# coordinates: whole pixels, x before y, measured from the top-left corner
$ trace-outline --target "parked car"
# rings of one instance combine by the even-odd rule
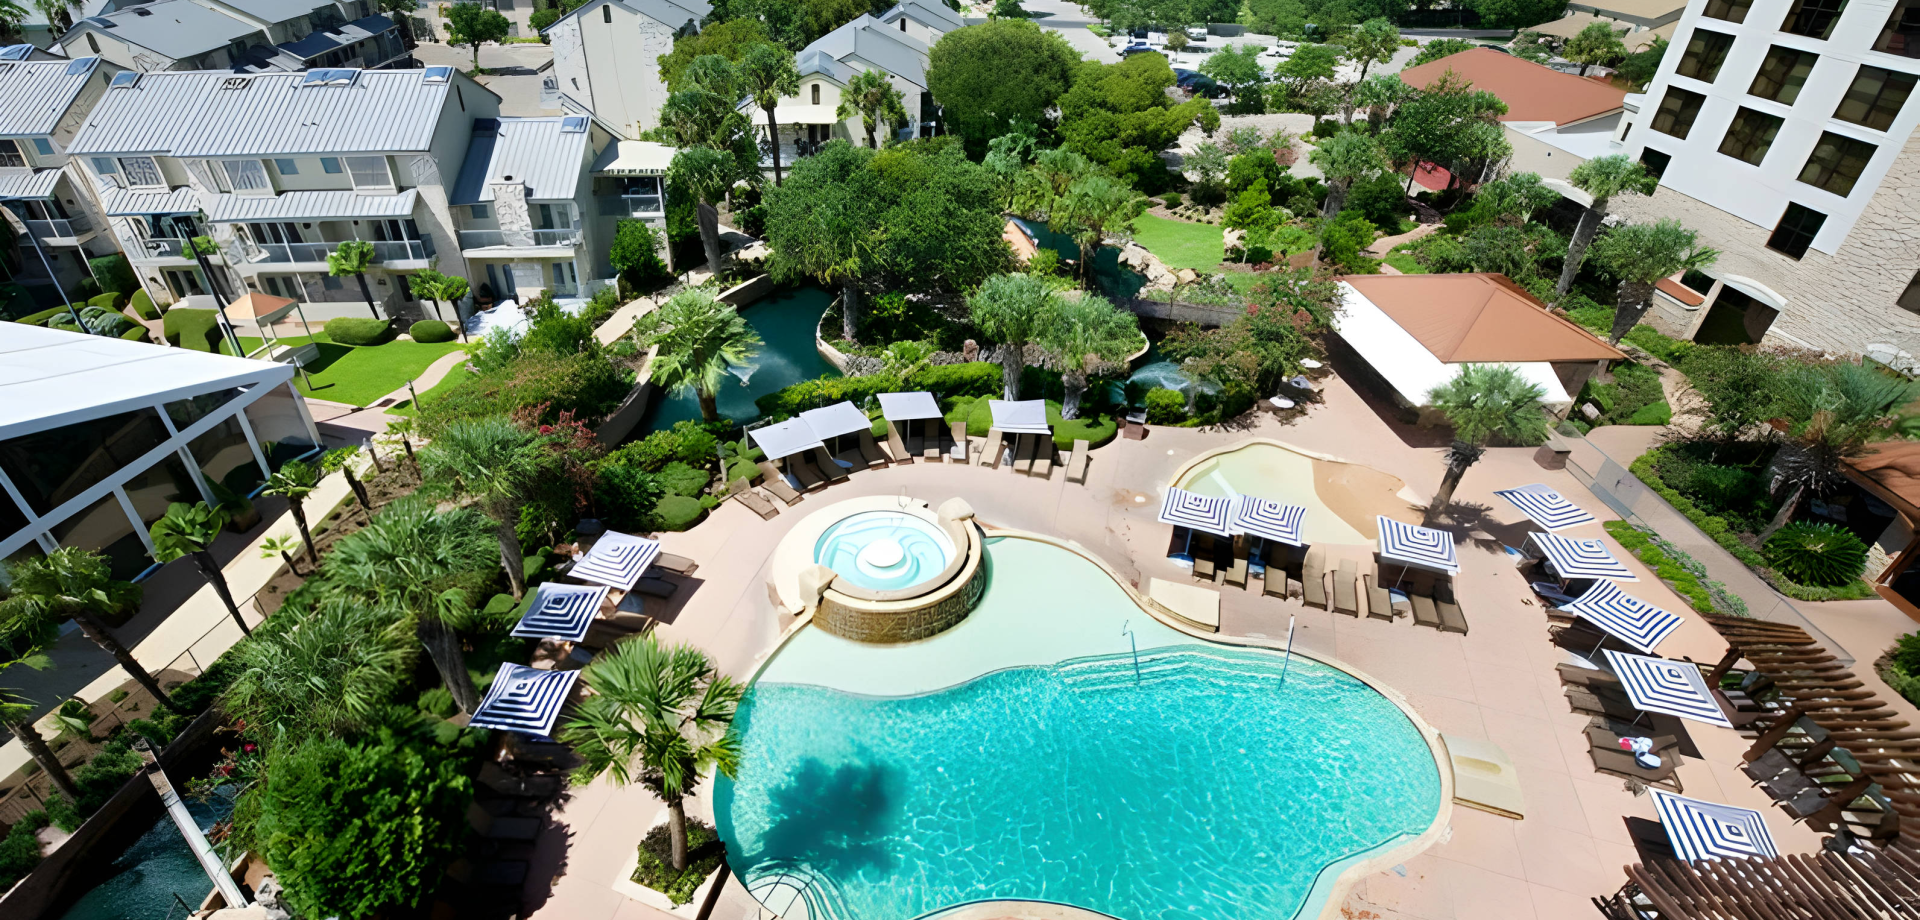
[[[1208,30],[1204,27],[1191,27],[1184,30],[1191,41],[1198,43],[1203,43],[1207,41],[1209,36]]]
[[[1140,53],[1161,53],[1159,49],[1153,47],[1143,42],[1134,42],[1120,49],[1118,53],[1123,58]]]
[[[1197,96],[1202,96],[1208,98],[1219,98],[1227,94],[1227,90],[1210,77],[1196,72],[1188,71],[1186,76],[1177,76],[1176,84],[1179,88]]]

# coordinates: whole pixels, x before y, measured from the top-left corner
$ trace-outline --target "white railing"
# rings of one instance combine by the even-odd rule
[[[260,243],[241,249],[248,262],[289,263],[323,263],[334,248],[334,244],[320,243]]]
[[[412,240],[372,242],[375,262],[404,261],[423,261],[431,257],[427,245],[422,241]]]
[[[496,230],[464,230],[458,232],[462,250],[519,245],[544,246],[570,246],[578,244],[581,231],[577,229],[519,231],[513,235],[526,232],[531,238],[524,244],[510,242],[506,231]]]

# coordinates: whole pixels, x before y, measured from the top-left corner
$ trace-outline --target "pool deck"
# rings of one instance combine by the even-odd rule
[[[1494,920],[1593,916],[1589,898],[1614,893],[1626,879],[1621,867],[1638,861],[1622,818],[1657,820],[1650,797],[1627,792],[1622,780],[1594,772],[1586,756],[1585,717],[1569,711],[1554,667],[1563,654],[1549,642],[1546,619],[1505,554],[1463,542],[1457,584],[1471,631],[1466,637],[1396,622],[1338,615],[1227,586],[1220,591],[1222,634],[1280,639],[1296,616],[1298,647],[1364,671],[1400,691],[1425,720],[1445,734],[1486,740],[1502,748],[1517,766],[1528,816],[1520,822],[1467,808],[1456,808],[1441,843],[1397,867],[1361,879],[1338,912],[1351,920]],[[768,560],[777,544],[810,511],[851,497],[907,494],[934,504],[962,496],[985,524],[1072,540],[1136,586],[1155,578],[1192,581],[1189,572],[1165,558],[1170,530],[1154,518],[1169,477],[1195,456],[1249,437],[1267,437],[1400,476],[1415,494],[1431,495],[1443,474],[1444,436],[1387,422],[1339,378],[1327,380],[1324,404],[1286,426],[1265,415],[1240,432],[1153,428],[1144,441],[1119,440],[1094,452],[1085,485],[1025,477],[1006,469],[919,463],[859,473],[766,521],[728,501],[693,531],[664,536],[665,550],[692,557],[701,565],[676,596],[659,636],[705,648],[725,672],[746,678],[771,652],[792,620],[777,613],[767,595]],[[529,916],[570,920],[665,917],[665,912],[624,896],[616,886],[639,838],[665,809],[643,788],[616,789],[603,780],[573,790],[539,841],[527,892]],[[1568,473],[1544,471],[1532,462],[1533,449],[1495,448],[1466,473],[1454,501],[1467,517],[1456,530],[1481,530],[1517,547],[1531,525],[1492,490],[1543,481],[1604,520],[1615,517]],[[1821,837],[1776,808],[1736,770],[1748,741],[1732,731],[1687,723],[1702,758],[1686,758],[1679,771],[1688,796],[1760,809],[1783,852],[1812,852]],[[1915,624],[1882,600],[1811,606],[1817,622],[1855,657],[1868,662]],[[1667,656],[1717,661],[1727,646],[1699,617],[1690,616],[1659,650]],[[1685,616],[1689,608],[1595,525],[1571,534],[1601,537],[1642,579],[1630,592]],[[710,916],[724,920],[767,917],[736,880],[729,880]],[[969,917],[1064,916],[1046,906],[997,905]],[[1863,669],[1858,675],[1894,707],[1919,720],[1920,712]],[[1330,571],[1342,557],[1369,560],[1371,546],[1328,546]],[[710,820],[710,804],[704,797],[689,800],[689,812]],[[698,914],[697,902],[672,912],[689,920]]]

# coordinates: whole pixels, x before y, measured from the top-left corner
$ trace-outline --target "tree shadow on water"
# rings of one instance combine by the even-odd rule
[[[808,758],[797,765],[784,783],[769,792],[770,823],[761,840],[761,849],[751,857],[754,862],[772,861],[803,864],[841,878],[865,870],[888,871],[896,861],[883,842],[894,825],[899,805],[899,776],[884,764],[862,761],[830,765],[816,758]]]

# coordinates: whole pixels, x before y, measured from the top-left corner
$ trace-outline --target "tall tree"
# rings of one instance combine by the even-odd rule
[[[1511,174],[1482,185],[1476,195],[1469,213],[1476,222],[1490,223],[1499,226],[1519,226],[1528,223],[1535,212],[1550,206],[1560,198],[1558,193],[1543,185],[1540,177],[1537,173],[1524,172]]]
[[[1091,284],[1095,258],[1102,243],[1110,236],[1131,233],[1131,222],[1145,210],[1148,201],[1129,186],[1107,175],[1095,173],[1076,179],[1050,209],[1051,226],[1056,230],[1071,233],[1079,247],[1081,277]]]
[[[1375,75],[1353,86],[1350,103],[1356,111],[1365,111],[1369,121],[1378,124],[1389,120],[1399,105],[1415,97],[1417,93],[1401,79],[1397,73]]]
[[[696,395],[704,420],[718,422],[717,392],[731,376],[730,368],[746,366],[759,352],[763,341],[733,305],[715,299],[710,291],[696,289],[679,292],[656,310],[639,318],[632,331],[641,346],[659,349],[652,363],[652,381],[668,391],[692,391]]]
[[[1920,426],[1915,417],[1903,412],[1920,397],[1920,383],[1847,360],[1828,364],[1800,364],[1786,378],[1772,407],[1786,419],[1788,440],[1773,460],[1774,490],[1780,501],[1776,515],[1759,536],[1762,543],[1781,527],[1791,522],[1807,493],[1819,495],[1846,481],[1843,462],[1861,455],[1873,441],[1899,436],[1912,436]]]
[[[814,155],[795,165],[792,182],[768,191],[765,202],[768,209],[767,234],[772,256],[768,264],[776,279],[810,278],[841,289],[842,338],[856,342],[861,309],[860,282],[874,249],[879,202],[871,187],[869,170],[864,169],[874,153],[837,140],[825,145]]]
[[[761,43],[748,47],[737,63],[743,87],[766,117],[776,185],[783,183],[780,155],[780,137],[775,110],[783,98],[796,96],[800,89],[800,76],[796,66],[794,52],[782,46],[769,43]]]
[[[963,137],[972,155],[983,155],[990,140],[1009,132],[1017,122],[1043,124],[1071,83],[1081,57],[1058,32],[1045,30],[1025,19],[1003,19],[948,32],[931,48],[926,76],[929,91],[940,105],[945,126]]]
[[[1542,404],[1545,394],[1543,387],[1526,379],[1513,365],[1461,364],[1457,376],[1428,393],[1429,404],[1442,412],[1454,427],[1454,440],[1447,454],[1447,467],[1439,488],[1426,512],[1429,522],[1447,507],[1466,469],[1479,459],[1492,439],[1498,437],[1517,445],[1537,444],[1546,438],[1550,429]]]
[[[155,549],[153,556],[156,562],[163,564],[185,557],[191,557],[204,578],[212,587],[244,634],[251,633],[235,602],[220,565],[211,552],[212,545],[230,520],[230,512],[224,508],[216,508],[203,501],[195,504],[172,503],[165,514],[150,526],[149,535]]]
[[[1617,344],[1649,309],[1655,284],[1661,279],[1684,271],[1707,268],[1717,259],[1718,251],[1698,245],[1697,234],[1674,220],[1664,219],[1652,224],[1630,224],[1614,228],[1594,242],[1591,253],[1619,283],[1616,308],[1609,340]]]
[[[1368,70],[1374,64],[1386,64],[1400,47],[1400,32],[1386,17],[1370,19],[1362,23],[1344,38],[1346,45],[1343,57],[1349,63],[1360,64],[1360,69],[1355,85],[1366,80]]]
[[[1470,83],[1450,69],[1398,106],[1388,130],[1382,137],[1383,146],[1396,167],[1417,167],[1422,163],[1431,163],[1467,174],[1462,177],[1470,183],[1478,179],[1472,174],[1511,155],[1512,149],[1497,118],[1508,111],[1506,104],[1490,92],[1473,89]],[[1409,169],[1407,184],[1411,188],[1413,171]]]
[[[1001,345],[999,357],[1003,370],[1003,395],[1006,400],[1020,399],[1020,378],[1025,365],[1025,351],[1028,344],[1037,340],[1055,320],[1061,299],[1044,279],[1024,274],[1009,274],[990,277],[967,301],[971,320]]]
[[[684,801],[698,789],[704,771],[709,769],[731,779],[741,756],[738,741],[730,727],[746,687],[718,671],[704,653],[689,645],[663,646],[652,632],[621,644],[586,667],[581,676],[590,691],[562,726],[559,736],[582,761],[574,776],[582,784],[606,773],[617,785],[642,784],[668,805],[672,866],[679,871],[688,866],[688,844]]]
[[[1556,294],[1563,295],[1569,290],[1604,219],[1611,199],[1623,194],[1652,195],[1658,185],[1658,178],[1648,173],[1643,165],[1621,153],[1588,160],[1575,167],[1569,176],[1571,184],[1590,195],[1593,201],[1581,217],[1570,240],[1562,273],[1556,287]]]
[[[177,712],[187,712],[164,691],[152,675],[111,632],[100,618],[138,606],[142,592],[139,586],[112,578],[104,556],[73,547],[63,547],[41,558],[28,560],[11,566],[6,571],[12,582],[9,596],[0,601],[0,622],[18,617],[45,617],[56,621],[70,617],[91,640],[109,655],[160,703]]]
[[[286,499],[297,526],[309,560],[317,564],[319,558],[304,511],[304,501],[315,489],[319,480],[319,471],[311,465],[299,460],[290,460],[270,477],[261,493]]]
[[[1309,161],[1320,169],[1329,187],[1329,193],[1323,205],[1322,216],[1328,219],[1338,215],[1344,205],[1348,192],[1356,182],[1369,178],[1387,170],[1390,166],[1379,145],[1373,138],[1363,133],[1345,131],[1320,142],[1309,154]]]
[[[693,146],[678,149],[669,165],[667,179],[670,185],[691,195],[695,200],[697,224],[710,271],[716,275],[721,271],[721,255],[717,208],[738,179],[737,161],[728,153],[708,147]]]
[[[516,531],[521,504],[551,467],[546,438],[521,428],[502,415],[455,421],[422,450],[419,460],[424,480],[435,487],[442,487],[477,504],[494,523],[502,567],[507,575],[513,596],[520,599],[526,591],[524,554]]]
[[[1440,38],[1423,43],[1415,55],[1407,64],[1407,68],[1415,67],[1478,47],[1476,43],[1464,39],[1454,38]]]
[[[471,49],[473,70],[479,70],[477,56],[480,45],[487,42],[502,43],[511,33],[511,25],[507,18],[496,10],[484,8],[478,3],[460,1],[447,9],[448,33],[448,44],[453,46],[466,45]]]
[[[371,243],[357,239],[343,241],[337,244],[335,251],[327,255],[326,260],[329,275],[335,277],[351,275],[356,279],[373,318],[379,319],[380,315],[365,277],[365,272],[371,267],[374,251]]]
[[[888,125],[889,133],[898,130],[907,123],[902,95],[886,72],[881,70],[866,70],[859,73],[849,80],[841,95],[835,118],[843,121],[857,117],[861,120],[869,148],[879,148],[875,130],[882,124]]]
[[[1062,297],[1058,304],[1052,321],[1040,330],[1038,344],[1051,354],[1062,375],[1064,391],[1060,414],[1064,420],[1077,418],[1089,371],[1098,363],[1122,361],[1145,345],[1135,314],[1119,309],[1103,298],[1087,293],[1077,298]]]
[[[1580,65],[1579,75],[1584,77],[1591,66],[1612,66],[1622,61],[1626,56],[1626,50],[1619,36],[1606,22],[1596,21],[1589,24],[1566,43],[1561,53],[1567,60]]]
[[[1248,44],[1238,46],[1228,45],[1208,57],[1199,68],[1200,72],[1229,88],[1234,97],[1236,111],[1258,113],[1263,108],[1250,105],[1260,99],[1266,78],[1265,71],[1258,62],[1259,46]]]

